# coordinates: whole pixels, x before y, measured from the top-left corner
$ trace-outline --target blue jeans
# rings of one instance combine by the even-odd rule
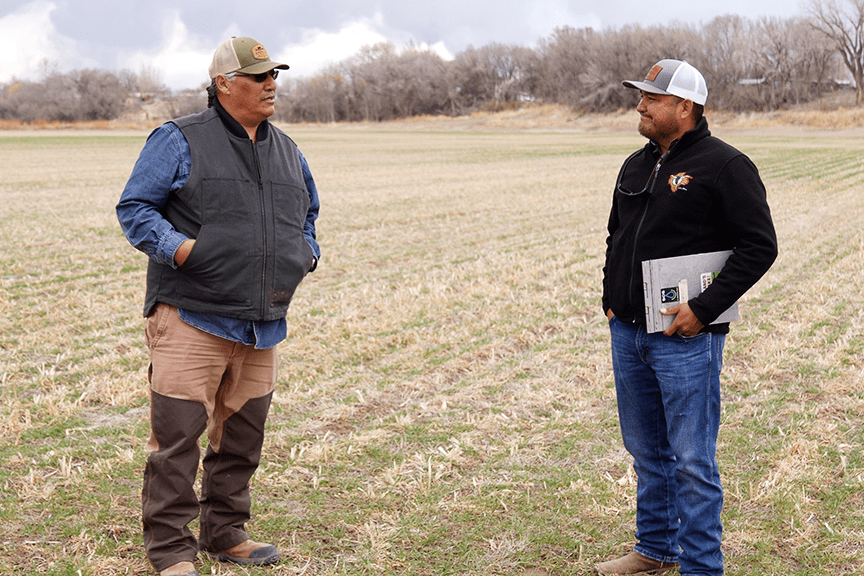
[[[720,416],[720,376],[725,335],[704,333],[694,337],[666,336],[661,333],[647,334],[644,328],[627,324],[613,317],[610,323],[612,355],[620,423],[624,445],[633,458],[637,478],[637,526],[635,550],[652,559],[680,563],[680,575],[719,576],[723,574],[723,556],[720,548],[722,528],[720,516],[723,502],[723,493],[715,455]]]

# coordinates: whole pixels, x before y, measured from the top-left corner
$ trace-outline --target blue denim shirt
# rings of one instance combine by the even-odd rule
[[[187,181],[191,171],[191,154],[188,142],[175,123],[165,123],[152,133],[141,152],[116,208],[118,218],[126,238],[134,247],[148,255],[156,263],[177,267],[174,258],[175,252],[188,237],[179,232],[160,214],[170,194],[180,189]],[[181,320],[198,329],[216,336],[262,349],[271,348],[286,338],[287,324],[285,318],[261,322],[244,320],[185,310],[179,310]],[[315,224],[320,206],[317,189],[305,157],[298,151],[310,203],[304,227],[304,236],[314,252],[316,260],[321,256],[317,241]]]

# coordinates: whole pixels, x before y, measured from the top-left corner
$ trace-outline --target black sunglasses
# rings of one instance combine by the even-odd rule
[[[258,74],[249,74],[234,72],[227,74],[226,77],[235,76],[243,76],[252,78],[256,83],[261,83],[265,82],[268,76],[272,77],[274,81],[277,79],[279,72],[276,68],[267,72],[262,73]]]

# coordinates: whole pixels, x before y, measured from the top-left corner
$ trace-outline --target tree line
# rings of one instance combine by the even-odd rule
[[[532,47],[494,43],[478,48],[470,46],[449,61],[415,43],[400,51],[390,42],[363,47],[356,55],[305,78],[280,77],[276,121],[297,122],[381,121],[420,115],[462,115],[473,111],[515,108],[526,102],[560,103],[585,112],[607,112],[635,106],[638,93],[622,88],[621,79],[640,79],[656,61],[669,57],[685,59],[704,72],[710,90],[710,109],[769,111],[810,101],[830,91],[855,87],[860,105],[864,54],[864,0],[845,0],[853,9],[844,21],[834,0],[811,0],[810,18],[762,18],[755,20],[733,15],[718,17],[699,27],[680,23],[647,27],[635,25],[603,31],[561,27]],[[84,70],[60,74],[47,66],[39,82],[12,82],[0,87],[0,118],[24,121],[70,121],[116,119],[123,111],[155,98],[164,104],[167,115],[174,117],[205,108],[205,90],[172,92],[160,84],[158,72],[145,67],[139,73]],[[854,9],[858,11],[857,30],[846,25],[855,18]]]
[[[188,90],[173,92],[162,84],[157,71],[145,65],[138,73],[126,70],[117,73],[104,70],[86,69],[63,73],[54,70],[51,63],[43,60],[40,81],[12,81],[0,86],[0,120],[15,120],[26,123],[41,122],[74,122],[118,119],[124,111],[140,109],[145,102],[160,102],[167,116],[175,117],[201,110],[206,106],[206,96],[203,90]]]
[[[280,85],[280,119],[287,121],[378,121],[418,115],[459,115],[480,109],[496,110],[518,106],[521,102],[534,101],[562,104],[588,112],[605,112],[635,106],[638,93],[622,88],[622,79],[641,79],[654,63],[666,57],[684,58],[702,71],[709,87],[709,107],[717,109],[766,111],[811,101],[827,92],[843,88],[848,75],[834,42],[805,19],[764,18],[754,21],[738,16],[722,16],[699,28],[681,24],[648,27],[632,26],[600,32],[590,29],[559,28],[533,48],[493,43],[480,48],[469,47],[448,62],[429,50],[413,45],[400,52],[389,42],[363,48],[359,53],[308,78],[290,79]]]

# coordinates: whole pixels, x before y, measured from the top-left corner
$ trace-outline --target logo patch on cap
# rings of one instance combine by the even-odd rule
[[[659,74],[664,69],[660,66],[655,64],[651,69],[646,76],[646,80],[650,82],[654,82]]]
[[[259,44],[253,46],[251,50],[252,55],[255,59],[260,60],[268,60],[269,56],[267,51],[263,45]]]

